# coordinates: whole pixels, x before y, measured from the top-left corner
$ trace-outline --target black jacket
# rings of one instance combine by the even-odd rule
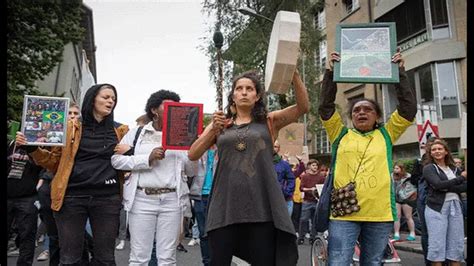
[[[449,180],[443,170],[439,168],[436,164],[426,164],[423,169],[423,177],[426,181],[428,185],[427,206],[436,211],[440,212],[442,208],[445,198],[447,192],[461,193],[467,191],[467,183],[465,180],[465,178],[459,175],[456,178]],[[455,168],[451,168],[455,174],[456,172]]]
[[[23,170],[21,174],[21,178],[7,178],[7,199],[16,198],[27,197],[32,196],[37,194],[36,187],[38,182],[38,178],[39,174],[42,169],[41,167],[36,165],[32,159],[28,157],[26,151],[20,147],[16,147],[15,153],[18,155],[21,155],[22,159],[15,159],[16,162],[22,161],[24,165]],[[8,146],[7,169],[7,176],[9,176],[10,172],[16,166],[12,166],[12,162],[14,142],[13,142]]]

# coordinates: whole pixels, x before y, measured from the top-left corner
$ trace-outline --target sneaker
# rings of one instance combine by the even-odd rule
[[[405,239],[408,241],[415,241],[416,237],[415,239],[415,236],[410,235]]]
[[[19,249],[17,248],[12,250],[11,250],[7,252],[7,256],[10,257],[20,256],[19,255]]]
[[[200,244],[200,240],[198,239],[192,238],[194,239],[191,239],[187,245],[190,246],[198,245]]]
[[[45,250],[39,254],[37,258],[37,261],[45,261],[49,259],[49,251],[47,250]]]
[[[118,245],[117,243],[116,250],[122,250],[124,249],[125,241],[126,240],[121,240],[120,240]]]
[[[396,241],[400,240],[400,236],[398,235],[394,235],[393,238],[394,241]]]

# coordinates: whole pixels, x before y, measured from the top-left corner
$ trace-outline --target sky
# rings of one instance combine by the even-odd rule
[[[96,55],[97,83],[109,83],[115,86],[117,90],[117,105],[114,112],[114,117],[116,121],[132,126],[136,125],[135,119],[145,113],[144,109],[148,98],[152,93],[162,89],[171,90],[179,94],[182,102],[203,103],[205,113],[213,113],[217,106],[215,102],[215,84],[210,80],[209,71],[209,58],[197,47],[205,43],[202,39],[214,19],[205,16],[201,11],[201,1],[183,0],[172,1],[146,0],[107,0],[85,0],[84,2],[93,12],[94,35],[96,48]]]

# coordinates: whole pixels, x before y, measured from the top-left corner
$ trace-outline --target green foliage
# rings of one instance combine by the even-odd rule
[[[290,0],[273,1],[263,0],[248,1],[238,0],[234,1],[218,0],[203,0],[203,12],[208,15],[216,17],[217,25],[210,25],[208,33],[204,39],[207,45],[201,48],[210,59],[210,79],[217,82],[218,78],[217,71],[216,49],[212,40],[213,33],[218,27],[223,34],[224,38],[223,56],[224,60],[224,88],[230,90],[233,76],[244,71],[253,70],[264,73],[267,50],[273,24],[264,19],[245,15],[238,12],[239,8],[247,7],[256,11],[257,13],[273,20],[279,10],[285,10],[299,13],[302,24],[300,43],[300,57],[298,63],[298,68],[301,76],[304,80],[307,87],[310,99],[310,116],[318,117],[317,102],[319,95],[315,84],[319,74],[318,70],[315,64],[315,53],[319,47],[319,43],[322,38],[321,34],[314,26],[315,14],[324,7],[324,0],[313,1],[307,0],[294,1]],[[268,101],[275,104],[270,104],[269,109],[276,105],[280,108],[284,108],[295,103],[294,95],[291,89],[287,95],[275,95]],[[310,132],[318,126],[319,119],[308,119]]]
[[[396,163],[400,163],[404,165],[407,173],[411,173],[413,169],[415,163],[417,159],[401,159],[396,162]]]
[[[75,0],[71,1],[48,0],[38,1],[21,1],[7,0],[7,82],[8,96],[7,109],[9,118],[17,120],[21,115],[24,94],[41,95],[36,89],[35,81],[40,80],[50,73],[53,69],[62,59],[63,47],[70,42],[75,43],[82,41],[84,32],[80,25],[82,10],[82,1]]]

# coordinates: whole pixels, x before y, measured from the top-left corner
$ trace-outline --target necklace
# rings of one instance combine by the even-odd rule
[[[245,140],[247,136],[247,133],[250,127],[250,122],[247,126],[240,128],[238,127],[240,126],[236,126],[236,131],[237,141],[234,147],[235,147],[236,150],[240,152],[245,151],[247,147],[247,144]]]

